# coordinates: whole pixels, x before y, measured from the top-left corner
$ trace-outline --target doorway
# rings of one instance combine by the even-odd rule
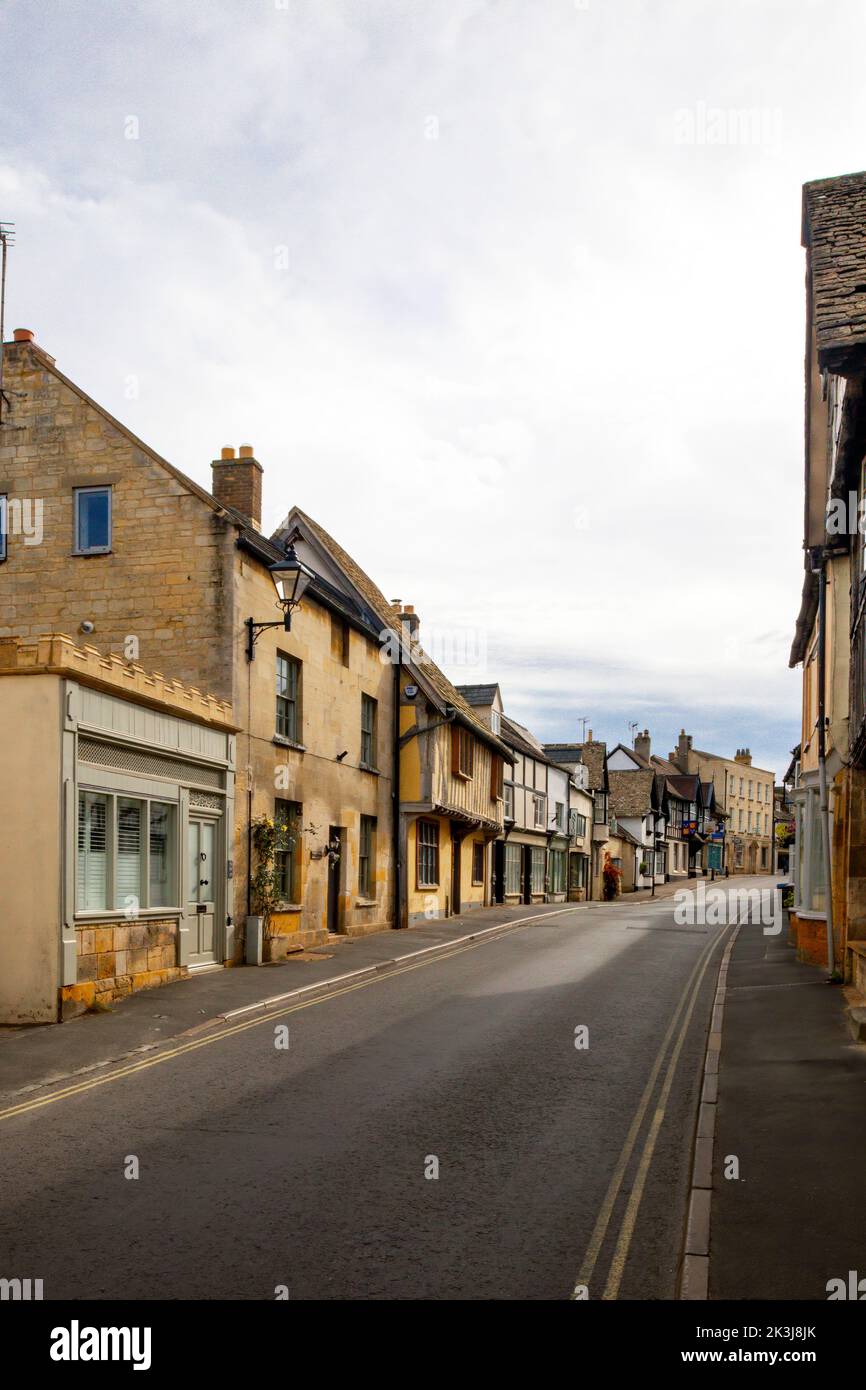
[[[451,911],[453,915],[459,915],[461,908],[461,898],[462,836],[452,835],[452,880]]]
[[[505,842],[497,839],[493,846],[492,897],[494,903],[501,904],[505,899]]]
[[[188,825],[188,888],[187,917],[190,933],[190,949],[188,962],[191,967],[216,963],[216,913],[218,878],[217,873],[217,822],[212,819],[191,818]]]
[[[329,847],[331,851],[328,861],[327,931],[336,935],[340,930],[340,896],[343,841],[343,828],[336,826],[329,826]]]

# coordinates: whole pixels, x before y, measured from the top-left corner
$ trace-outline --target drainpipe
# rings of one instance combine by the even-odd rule
[[[398,655],[394,668],[394,693],[392,792],[392,847],[394,894],[394,915],[393,924],[395,929],[402,928],[402,879],[400,853],[401,849],[400,776],[400,752],[401,748],[400,729],[400,710],[402,661]]]
[[[812,568],[818,577],[818,674],[818,745],[819,799],[826,888],[826,918],[828,961],[828,980],[832,979],[834,968],[834,944],[829,803],[826,769],[826,723],[825,700],[826,660],[826,553],[823,547],[814,547],[811,553]]]

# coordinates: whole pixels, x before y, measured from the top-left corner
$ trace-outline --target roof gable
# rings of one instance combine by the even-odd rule
[[[348,585],[369,613],[371,621],[378,621],[380,637],[389,631],[400,639],[404,653],[418,682],[443,712],[450,708],[461,722],[509,762],[511,758],[508,747],[487,728],[461,694],[424,650],[420,643],[410,640],[404,631],[399,610],[387,600],[381,590],[349,554],[316,522],[299,508],[294,507],[274,534],[273,540],[284,543],[297,532],[311,543],[316,552],[324,555],[344,586]]]

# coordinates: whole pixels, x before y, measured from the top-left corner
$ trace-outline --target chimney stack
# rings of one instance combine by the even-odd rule
[[[244,444],[239,447],[237,459],[233,447],[224,447],[218,460],[212,461],[212,490],[217,502],[238,512],[246,518],[258,532],[261,528],[262,500],[262,466],[255,460],[252,445]]]
[[[645,760],[649,761],[651,756],[651,741],[648,729],[644,729],[642,733],[637,734],[634,741],[634,751]]]
[[[682,773],[689,773],[689,753],[692,747],[692,737],[687,735],[684,729],[681,730],[678,741],[677,749],[671,755],[671,761],[675,763],[680,769]]]
[[[735,757],[735,762],[740,763],[746,766],[751,766],[751,754],[750,749],[746,748],[741,749],[737,749]]]
[[[399,616],[405,638],[411,642],[419,643],[420,618],[416,613],[413,605],[399,603],[395,605],[400,609]]]

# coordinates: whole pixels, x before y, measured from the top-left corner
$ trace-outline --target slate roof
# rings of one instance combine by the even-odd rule
[[[593,742],[577,743],[549,743],[544,745],[544,750],[549,759],[556,764],[581,763],[588,768],[588,785],[590,790],[603,790],[605,786],[607,747],[605,742],[593,740]]]
[[[609,770],[610,808],[617,817],[641,817],[647,814],[651,808],[652,791],[655,778],[654,771],[637,769],[633,771],[617,771]]]
[[[399,609],[390,603],[370,578],[357,563],[322,527],[299,508],[294,508],[290,515],[300,521],[320,543],[369,605],[373,615],[399,635],[403,632]],[[421,644],[412,642],[411,647],[411,658],[422,679],[426,681],[443,704],[452,706],[461,722],[508,761],[512,762],[509,749],[478,717],[465,699],[423,649]]]
[[[675,776],[670,776],[666,778],[669,786],[673,786],[674,790],[681,796],[690,801],[699,801],[701,783],[697,774],[684,774],[680,773]]]
[[[456,687],[470,706],[490,706],[494,703],[498,689],[498,684],[461,685]]]
[[[812,314],[819,365],[834,372],[852,368],[866,348],[866,173],[860,172],[806,183],[803,188],[802,215],[802,243],[810,250]]]

